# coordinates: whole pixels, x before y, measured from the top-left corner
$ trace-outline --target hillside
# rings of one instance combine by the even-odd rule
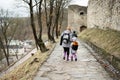
[[[120,61],[120,31],[113,30],[109,29],[105,30],[99,29],[95,29],[91,28],[93,29],[87,29],[80,33],[79,37],[85,41],[89,44],[89,42],[91,46],[91,44],[93,45],[98,48],[94,48],[99,50],[96,51],[98,52],[96,53],[100,53],[100,55],[101,55],[106,59],[115,67],[120,70],[120,65],[119,67]]]
[[[32,56],[31,54],[31,57],[20,65],[17,66],[19,67],[17,67],[13,70],[9,72],[2,77],[1,76],[0,80],[32,80],[33,77],[36,73],[38,69],[49,56],[51,52],[54,48],[55,44],[52,44],[51,46],[50,42],[47,46],[47,48],[50,50],[44,53],[40,53],[42,52],[38,51]]]
[[[110,54],[115,56],[118,57],[119,56],[120,58],[120,32],[113,30],[109,30],[95,29],[88,29],[84,31],[80,34],[80,38],[81,37],[84,39],[88,40],[99,47],[105,49],[106,52],[110,53]]]

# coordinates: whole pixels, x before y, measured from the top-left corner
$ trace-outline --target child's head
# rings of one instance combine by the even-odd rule
[[[76,31],[73,31],[73,33],[76,33]]]

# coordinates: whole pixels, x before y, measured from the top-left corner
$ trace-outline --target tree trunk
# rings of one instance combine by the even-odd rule
[[[44,0],[41,0],[39,6],[39,11],[37,15],[38,17],[38,22],[40,30],[39,33],[39,39],[36,41],[38,41],[38,45],[42,53],[43,52],[44,52],[48,50],[45,45],[42,39],[42,23],[41,18],[42,20],[41,16],[42,14],[41,13],[41,9],[42,1]]]
[[[4,53],[7,63],[8,67],[10,65],[9,61],[9,57],[6,52],[5,47],[3,44],[1,37],[0,36],[0,41],[1,47]]]
[[[41,39],[38,39],[38,45],[41,51],[41,52],[45,52],[49,50],[50,49],[47,49],[44,43]]]
[[[63,6],[62,4],[61,12],[61,16],[59,29],[59,37],[61,33],[62,32],[60,32],[63,20],[64,11]]]
[[[29,3],[30,10],[30,14],[31,26],[33,33],[33,37],[34,35],[35,43],[38,50],[37,40],[37,36],[35,26],[34,20],[33,9],[32,4],[32,0],[30,0],[30,5]]]
[[[59,34],[58,33],[58,27],[60,15],[60,12],[62,5],[63,0],[58,0],[57,2],[56,0],[56,4],[55,15],[55,23],[54,27],[56,27],[56,32],[55,30],[56,34],[56,38],[58,38]]]
[[[54,43],[55,43],[55,40],[53,35],[52,37],[51,29],[52,25],[51,27],[52,24],[53,18],[53,9],[54,1],[56,0],[50,0],[50,11],[49,9],[50,13],[49,11],[49,17],[48,14],[46,4],[46,0],[44,0],[45,5],[45,9],[46,19],[47,29],[48,33],[47,31],[48,37],[48,39]]]

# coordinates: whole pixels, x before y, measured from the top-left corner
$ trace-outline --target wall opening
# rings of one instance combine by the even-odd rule
[[[80,15],[84,15],[84,12],[80,12]]]
[[[80,25],[80,32],[81,32],[86,29],[87,29],[87,26],[82,25],[81,27]]]

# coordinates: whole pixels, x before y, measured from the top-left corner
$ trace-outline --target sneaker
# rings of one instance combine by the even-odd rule
[[[74,60],[77,61],[77,58]]]
[[[65,60],[65,57],[63,57],[63,60]]]

